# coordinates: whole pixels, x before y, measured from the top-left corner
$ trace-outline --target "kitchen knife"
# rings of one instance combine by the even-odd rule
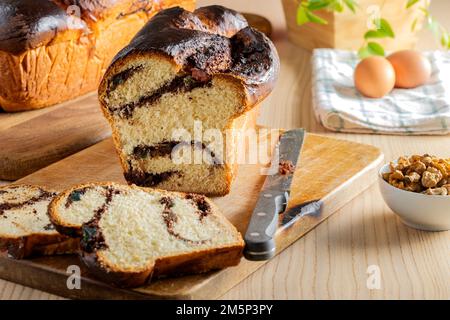
[[[244,238],[246,244],[244,254],[247,259],[256,261],[269,259],[274,256],[276,251],[275,242],[275,234],[277,230],[279,219],[279,215],[285,212],[289,197],[292,180],[303,143],[305,135],[304,129],[295,129],[284,132],[281,136],[273,154],[272,161],[272,166],[278,164],[278,170],[273,174],[267,176],[261,191]],[[299,216],[307,214],[314,214],[320,211],[320,202],[313,201],[298,207],[294,208],[285,213],[281,219],[283,227],[287,227],[293,224]]]

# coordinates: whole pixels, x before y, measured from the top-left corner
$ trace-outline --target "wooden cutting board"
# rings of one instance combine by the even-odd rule
[[[123,299],[128,298],[191,299],[198,298],[211,299],[219,297],[262,266],[266,262],[251,262],[243,259],[238,266],[205,274],[156,280],[146,286],[131,290],[122,290],[110,287],[91,278],[75,256],[59,256],[55,257],[44,257],[21,261],[2,258],[0,262],[0,277],[15,282],[66,297],[73,298]],[[300,163],[294,175],[291,197],[288,207],[293,208],[308,201],[320,199],[323,203],[321,215],[315,216],[304,216],[289,228],[277,234],[277,254],[305,234],[371,185],[376,179],[376,170],[383,157],[378,149],[371,146],[309,134],[306,139],[300,158]],[[75,184],[91,181],[111,181],[124,182],[120,166],[110,138],[24,178],[17,183],[37,184],[60,190]],[[245,232],[250,217],[265,176],[260,175],[260,165],[240,165],[238,175],[233,185],[231,193],[225,197],[212,199],[241,233]],[[66,272],[68,265],[78,264],[82,269],[82,280],[81,289],[69,290],[66,285],[68,275]]]
[[[96,94],[90,94],[80,98],[51,107],[43,109],[16,113],[8,113],[0,112],[0,180],[16,180],[88,147],[110,136],[110,128],[103,116],[99,107]]]

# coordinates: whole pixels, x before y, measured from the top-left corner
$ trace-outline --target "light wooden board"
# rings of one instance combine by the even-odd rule
[[[307,201],[321,199],[323,203],[323,210],[320,216],[301,218],[291,227],[278,234],[277,239],[278,253],[321,222],[369,186],[376,178],[376,168],[383,157],[377,148],[361,144],[314,135],[308,135],[301,155],[299,168],[295,173],[289,207],[294,207]],[[21,261],[5,259],[0,260],[0,277],[60,295],[73,298],[198,298],[217,298],[262,266],[266,262],[250,262],[243,259],[239,266],[202,275],[157,280],[144,287],[133,290],[123,290],[113,289],[90,278],[88,274],[83,270],[82,290],[68,290],[66,286],[67,275],[65,271],[68,265],[79,264],[77,257],[71,256],[47,257]],[[18,183],[37,184],[60,190],[75,184],[92,181],[111,181],[124,182],[119,164],[111,140],[108,139],[98,144],[22,179]],[[241,165],[231,193],[225,197],[213,199],[214,201],[240,232],[244,233],[265,176],[260,174],[260,165]]]
[[[99,107],[96,94],[92,94],[45,109],[16,113],[0,113],[0,132],[1,136],[0,143],[0,179],[9,180],[16,180],[48,165],[86,148],[104,139],[110,135],[110,128],[103,116]]]

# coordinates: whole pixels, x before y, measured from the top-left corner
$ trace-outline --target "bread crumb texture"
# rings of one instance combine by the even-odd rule
[[[59,200],[57,212],[63,223],[83,223],[83,238],[85,251],[87,246],[95,252],[99,260],[104,266],[123,271],[131,270],[135,271],[145,269],[154,261],[209,249],[217,249],[243,245],[241,235],[235,228],[218,210],[210,200],[200,195],[178,193],[113,184],[83,186],[65,193],[67,195]],[[80,196],[74,196],[75,202],[68,199],[79,191]]]

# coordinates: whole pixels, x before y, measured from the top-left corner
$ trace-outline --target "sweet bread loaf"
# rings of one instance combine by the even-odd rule
[[[164,10],[154,16],[134,38],[129,45],[119,52],[106,72],[99,88],[99,98],[104,114],[112,126],[115,145],[119,155],[126,179],[130,184],[186,192],[202,193],[208,195],[224,195],[229,192],[233,175],[232,157],[226,152],[232,149],[232,139],[227,139],[227,132],[235,127],[237,119],[247,113],[268,95],[273,88],[279,71],[279,59],[274,45],[264,34],[250,27],[242,15],[232,10],[219,6],[208,6],[190,12],[178,7]],[[196,159],[196,154],[200,154],[200,160]],[[173,158],[181,155],[179,161]]]
[[[235,265],[240,261],[244,244],[240,234],[231,223],[226,220],[211,201],[202,195],[188,194],[107,183],[82,185],[62,193],[51,202],[50,211],[53,221],[64,230],[80,230],[81,240],[81,258],[87,266],[92,274],[106,282],[122,287],[132,287],[145,284],[152,276],[178,275],[204,272]],[[72,236],[77,232],[68,231]]]
[[[97,89],[100,80],[106,68],[116,53],[123,48],[152,15],[162,9],[177,5],[190,9],[194,8],[195,0],[26,0],[1,0],[0,5],[0,82],[0,107],[9,112],[41,108],[71,99]]]
[[[27,257],[31,255],[49,255],[67,253],[75,253],[78,249],[78,240],[69,238],[58,233],[51,223],[47,215],[48,205],[56,193],[44,189],[39,187],[26,185],[15,185],[0,188],[0,255],[4,255],[10,257],[18,259]]]

